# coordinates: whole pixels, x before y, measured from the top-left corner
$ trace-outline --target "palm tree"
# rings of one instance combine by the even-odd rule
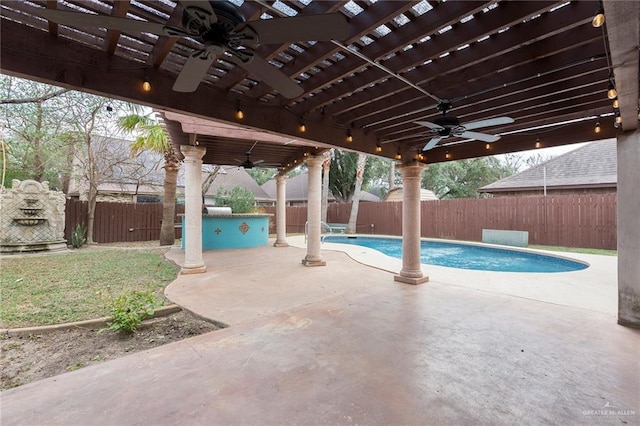
[[[180,160],[169,140],[165,128],[148,114],[146,115],[134,113],[119,117],[119,124],[122,129],[128,132],[138,132],[139,135],[131,146],[133,156],[143,150],[148,150],[164,155],[164,167],[165,171],[163,205],[162,223],[160,233],[160,245],[173,245],[175,241],[174,221],[178,172],[180,168]]]

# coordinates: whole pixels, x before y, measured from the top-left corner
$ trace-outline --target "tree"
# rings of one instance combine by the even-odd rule
[[[544,155],[540,153],[537,153],[533,155],[525,155],[517,153],[511,153],[509,154],[504,154],[502,157],[502,162],[507,168],[512,170],[514,174],[515,173],[525,170],[548,161],[554,157],[550,155]]]
[[[356,165],[356,170],[354,194],[352,198],[352,202],[350,216],[347,226],[346,233],[352,234],[357,232],[357,220],[361,190],[367,158],[366,154],[359,153]]]
[[[433,164],[423,173],[422,182],[422,187],[433,190],[439,198],[445,199],[452,198],[478,198],[479,194],[478,189],[481,187],[512,174],[512,170],[508,167],[500,163],[500,161],[494,157],[478,158]]]
[[[83,182],[80,195],[88,200],[87,231],[87,242],[93,242],[93,224],[99,184],[122,173],[121,168],[126,167],[127,174],[139,182],[147,172],[142,164],[136,164],[137,159],[122,156],[110,142],[110,136],[117,132],[115,110],[131,109],[125,103],[104,98],[85,93],[72,91],[16,78],[1,76],[0,81],[1,100],[0,107],[2,126],[8,131],[6,140],[8,172],[5,179],[10,180],[14,178],[23,179],[49,180],[51,187],[61,187],[67,194],[74,173]]]
[[[334,197],[340,202],[350,202],[354,194],[357,174],[358,153],[338,150],[339,149],[332,149],[332,158],[329,176],[329,188]],[[370,181],[370,172],[369,161],[367,161],[362,175],[362,186],[366,188]]]
[[[88,201],[87,216],[87,244],[93,243],[93,226],[99,185],[103,182],[107,182],[122,174],[117,172],[129,158],[125,155],[116,155],[114,148],[110,143],[110,139],[101,135],[114,134],[115,117],[111,114],[114,104],[117,109],[124,109],[124,103],[114,101],[82,92],[68,92],[67,110],[69,115],[68,124],[71,130],[71,137],[75,138],[78,147],[75,151],[75,162],[82,167],[74,167],[75,172],[79,174],[87,186],[84,192]]]
[[[332,150],[329,150],[322,153],[324,159],[322,169],[322,183],[321,206],[321,221],[327,223],[328,206],[329,182],[331,164]]]
[[[163,126],[149,114],[140,114],[132,113],[119,118],[120,127],[129,132],[137,132],[138,136],[131,147],[133,155],[142,150],[149,150],[163,155],[165,174],[164,185],[163,208],[160,237],[160,245],[173,245],[175,241],[175,233],[174,226],[176,195],[178,174],[180,167],[180,159],[170,143],[166,132]]]
[[[248,189],[240,186],[236,186],[229,190],[222,188],[223,187],[218,188],[215,198],[215,206],[225,206],[230,207],[233,213],[250,213],[254,211],[256,203],[254,194]]]
[[[259,186],[270,180],[274,178],[278,174],[278,170],[274,168],[263,168],[258,167],[251,169],[247,169],[247,173],[254,179]]]
[[[397,185],[399,177],[395,170],[395,160],[388,159],[372,156],[367,156],[367,180],[363,182],[363,187],[366,191],[377,192],[381,197],[385,196],[387,192]]]
[[[68,137],[68,129],[66,118],[68,111],[65,106],[69,90],[7,76],[0,76],[0,126],[3,130],[3,138],[6,138],[4,157],[6,168],[5,180],[1,184],[6,185],[13,179],[33,179],[39,181],[48,180],[52,188],[62,187],[65,179],[70,174],[72,156],[66,155],[72,142]]]

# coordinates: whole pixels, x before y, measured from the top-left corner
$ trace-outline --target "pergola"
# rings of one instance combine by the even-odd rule
[[[215,60],[194,92],[176,92],[171,88],[189,56],[204,45],[195,38],[82,26],[65,25],[42,17],[44,9],[103,15],[181,27],[184,8],[196,2],[155,1],[45,0],[1,2],[1,72],[147,105],[163,111],[174,143],[184,153],[187,166],[197,168],[200,163],[235,164],[258,141],[251,158],[278,165],[283,173],[305,161],[310,169],[310,198],[319,182],[321,153],[331,146],[399,160],[405,181],[404,229],[405,258],[400,280],[418,282],[426,278],[417,273],[414,256],[419,205],[416,199],[420,172],[427,164],[609,138],[618,138],[618,167],[619,323],[640,326],[640,218],[640,204],[634,189],[640,185],[640,146],[638,92],[640,3],[633,1],[516,1],[319,1],[315,0],[253,1],[233,0],[247,21],[285,17],[338,13],[348,22],[348,36],[341,40],[258,45],[254,53],[299,85],[299,93],[283,95],[223,54]],[[451,135],[423,152],[434,132],[416,121],[434,122],[440,115],[437,105],[451,104],[450,114],[463,124],[507,115],[514,121],[481,129],[502,138],[492,143]],[[319,221],[311,215],[307,264],[323,264],[319,254]],[[594,27],[591,20],[602,5],[606,19],[603,27]],[[617,109],[606,95],[609,86],[617,88]],[[192,270],[199,270],[197,253],[191,251]],[[145,80],[152,84],[149,92],[142,89]],[[197,202],[191,209],[199,215]]]

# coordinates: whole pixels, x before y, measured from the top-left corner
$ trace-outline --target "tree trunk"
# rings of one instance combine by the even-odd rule
[[[329,186],[329,182],[331,159],[331,151],[327,151],[323,154],[325,158],[323,165],[323,176],[321,200],[321,221],[327,223],[328,200]]]
[[[163,208],[162,221],[160,235],[160,245],[173,245],[175,241],[175,230],[174,226],[177,183],[178,173],[180,164],[174,151],[171,148],[171,152],[165,154],[165,174],[164,187]]]
[[[356,228],[359,205],[359,202],[361,194],[361,190],[363,178],[367,155],[360,153],[358,157],[356,169],[356,177],[354,194],[352,199],[352,203],[350,216],[346,231],[347,234],[353,234],[357,232],[357,226]]]
[[[395,160],[391,160],[390,159],[391,163],[389,174],[389,192],[393,190],[395,187]]]
[[[87,234],[86,236],[87,244],[94,244],[93,233],[93,229],[96,205],[97,200],[98,186],[97,166],[95,156],[92,149],[92,144],[91,135],[90,133],[85,136],[88,157],[87,168],[88,180],[89,188],[87,196],[88,201],[87,222]]]
[[[41,152],[41,137],[43,133],[42,125],[43,117],[43,108],[42,101],[38,101],[36,104],[36,111],[35,136],[33,140],[34,157],[33,174],[33,179],[39,182],[42,182],[44,175],[44,166],[42,161]]]
[[[93,232],[96,206],[97,196],[97,189],[92,185],[90,185],[88,196],[87,219],[87,223],[86,244],[95,244],[93,237]]]
[[[69,193],[69,189],[72,176],[71,175],[73,168],[73,163],[75,155],[76,155],[74,142],[72,140],[68,141],[66,157],[65,158],[66,162],[64,168],[61,185],[62,185],[62,191],[65,195]]]
[[[209,172],[203,181],[202,188],[202,199],[204,205],[205,203],[205,196],[208,191],[215,180],[221,169],[221,166],[217,165],[215,166],[214,166],[213,170]]]

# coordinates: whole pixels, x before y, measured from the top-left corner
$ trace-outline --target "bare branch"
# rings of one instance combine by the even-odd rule
[[[54,97],[59,96],[69,91],[69,89],[60,89],[60,90],[43,95],[39,97],[35,97],[19,99],[0,99],[0,104],[18,104],[33,103],[42,102],[50,99]]]

